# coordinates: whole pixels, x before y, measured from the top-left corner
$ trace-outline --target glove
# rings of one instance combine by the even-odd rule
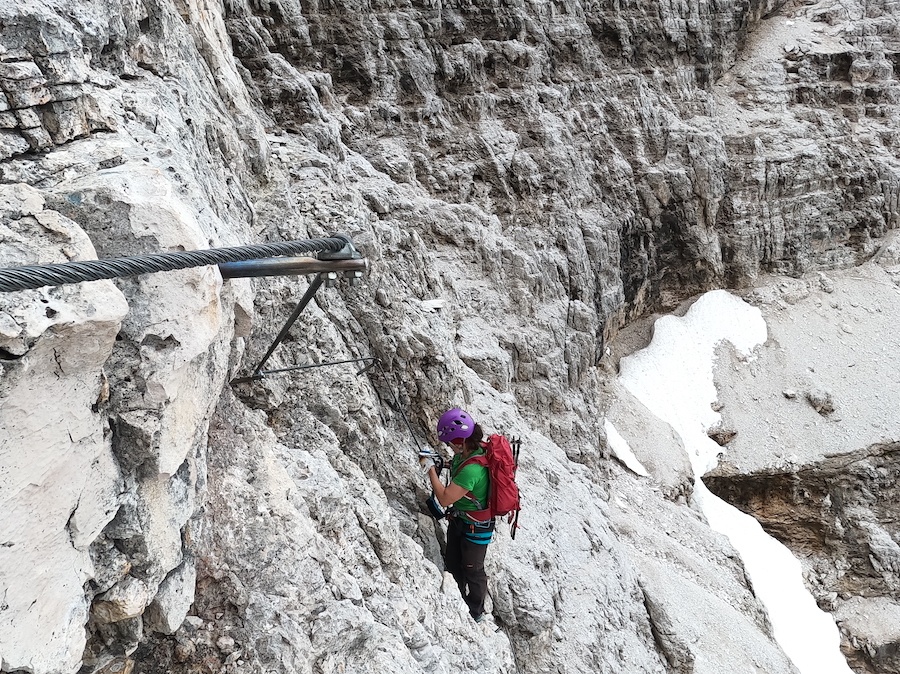
[[[430,468],[434,467],[439,476],[444,467],[443,459],[439,456],[435,456],[433,457],[420,457],[420,464],[424,474],[427,474]]]
[[[430,468],[434,467],[439,476],[444,467],[444,459],[437,453],[430,449],[426,449],[419,452],[419,457],[420,465],[421,465],[424,473],[427,474]]]
[[[445,512],[433,493],[426,501],[426,505],[431,516],[438,520],[443,518],[445,516]]]

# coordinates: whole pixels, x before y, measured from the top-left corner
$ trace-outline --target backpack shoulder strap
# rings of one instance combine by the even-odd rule
[[[459,469],[461,469],[466,465],[473,463],[475,463],[486,467],[488,465],[488,461],[486,455],[480,454],[469,458],[460,464]]]
[[[487,455],[482,451],[482,453],[471,456],[459,464],[453,474],[457,474],[465,466],[474,463],[487,467],[488,465]],[[481,450],[486,450],[486,446],[483,442]]]

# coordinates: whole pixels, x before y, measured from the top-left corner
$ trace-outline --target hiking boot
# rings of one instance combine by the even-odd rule
[[[477,623],[480,623],[484,621],[487,615],[486,613],[480,613],[476,615],[472,615],[473,620]]]

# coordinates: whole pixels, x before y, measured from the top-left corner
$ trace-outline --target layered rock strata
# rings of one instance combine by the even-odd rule
[[[0,2],[0,177],[5,185],[0,260],[9,265],[349,233],[374,265],[367,286],[321,291],[272,362],[284,366],[375,354],[382,366],[364,376],[337,367],[227,390],[227,382],[261,355],[306,286],[302,278],[223,282],[211,268],[5,296],[0,315],[3,488],[0,497],[5,606],[0,615],[1,669],[41,672],[137,669],[259,671],[266,669],[408,671],[723,671],[750,662],[767,672],[791,671],[727,542],[709,534],[688,508],[690,479],[669,430],[653,425],[661,441],[656,482],[636,481],[607,459],[603,415],[613,396],[607,351],[627,321],[713,287],[750,285],[761,272],[793,273],[858,262],[876,252],[878,237],[897,224],[897,9],[892,2],[785,5],[779,2],[532,4],[434,6],[218,2],[56,3]],[[419,509],[424,495],[414,460],[416,444],[432,441],[432,420],[448,404],[463,404],[493,429],[520,433],[528,449],[521,471],[529,515],[514,545],[503,531],[490,552],[492,608],[503,630],[477,635],[439,569],[439,532]],[[747,636],[729,652],[679,616],[685,602],[711,622],[741,620]],[[634,420],[647,412],[618,398],[611,408]],[[674,560],[678,574],[664,574],[660,559]]]

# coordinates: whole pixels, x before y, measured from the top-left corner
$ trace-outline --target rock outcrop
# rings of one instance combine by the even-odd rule
[[[111,282],[103,281],[51,291],[38,290],[2,296],[2,354],[0,459],[2,463],[3,524],[0,563],[3,598],[0,628],[3,662],[37,671],[76,670],[81,662],[90,599],[82,588],[93,576],[90,548],[116,513],[123,477],[112,451],[110,433],[99,410],[109,401],[109,384],[103,372],[129,304]],[[75,224],[47,206],[40,192],[23,184],[2,188],[3,263],[64,261],[69,257],[95,255],[89,239]]]
[[[615,387],[613,366],[641,316],[674,309],[696,293],[719,287],[750,287],[767,273],[800,274],[890,254],[879,238],[898,224],[898,8],[894,2],[783,2],[474,4],[434,5],[167,0],[119,5],[0,0],[0,264],[8,266],[348,233],[373,265],[365,286],[321,290],[272,359],[280,367],[375,355],[380,364],[363,375],[337,365],[231,386],[263,353],[307,286],[303,279],[224,280],[212,267],[0,296],[0,669],[57,672],[342,671],[719,672],[749,664],[766,673],[793,672],[729,544],[689,508],[692,478],[675,434]],[[415,444],[433,442],[432,421],[449,404],[462,404],[489,427],[525,438],[521,477],[526,496],[524,528],[514,543],[502,529],[489,554],[493,616],[500,631],[473,626],[440,568],[440,529],[424,513]],[[609,458],[604,421],[609,412],[629,439],[652,478],[639,480]],[[872,665],[851,640],[867,630],[862,595],[836,604],[857,667]],[[715,625],[741,623],[741,639],[725,647]]]
[[[769,317],[770,341],[751,368],[734,367],[727,353],[718,381],[726,424],[741,429],[728,445],[725,462],[703,479],[712,491],[755,518],[802,561],[806,581],[821,607],[833,613],[845,636],[844,650],[858,672],[897,672],[897,632],[884,626],[898,606],[898,531],[893,507],[897,500],[897,439],[900,427],[895,410],[900,390],[893,372],[891,355],[898,346],[895,325],[900,300],[894,280],[898,269],[895,236],[886,241],[878,260],[847,272],[816,275],[804,280],[781,280],[773,286],[755,291],[749,296]]]

